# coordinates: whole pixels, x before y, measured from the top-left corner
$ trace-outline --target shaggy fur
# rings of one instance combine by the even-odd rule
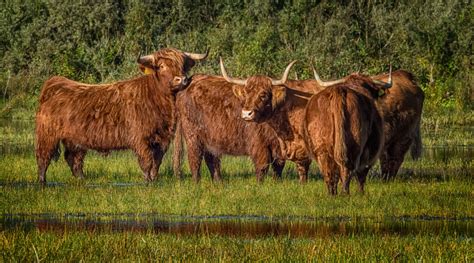
[[[108,84],[93,85],[76,82],[63,77],[53,77],[44,83],[39,100],[40,104],[36,116],[36,141],[35,146],[39,180],[42,184],[46,182],[46,172],[52,157],[58,154],[59,142],[63,143],[65,150],[65,158],[74,176],[83,177],[83,162],[87,150],[95,150],[99,152],[107,153],[112,150],[132,149],[137,156],[145,179],[150,181],[155,179],[164,154],[174,133],[175,120],[174,99],[174,93],[185,87],[181,80],[185,79],[186,72],[194,65],[194,61],[178,50],[172,49],[163,49],[153,54],[153,60],[145,65],[140,65],[142,69],[150,67],[154,74],[142,76],[135,79]]]
[[[395,177],[404,159],[405,155],[411,145],[411,155],[414,160],[421,156],[422,146],[420,127],[424,97],[424,93],[418,86],[412,74],[403,70],[398,70],[392,73],[392,87],[386,91],[385,95],[380,98],[379,103],[384,120],[384,130],[385,144],[380,159],[382,177],[387,180]],[[389,74],[385,74],[372,77],[386,82]]]
[[[250,110],[255,112],[254,121],[267,123],[277,134],[282,149],[282,153],[285,158],[296,163],[300,182],[306,182],[309,168],[311,161],[305,147],[303,136],[302,124],[304,116],[304,110],[309,99],[314,93],[323,89],[313,80],[302,80],[304,81],[288,80],[285,86],[272,86],[271,79],[265,76],[254,76],[247,79],[247,85],[241,88],[242,92],[237,92],[244,110]]]
[[[195,75],[189,87],[178,94],[176,103],[178,114],[179,123],[186,142],[188,153],[188,160],[194,181],[200,181],[200,167],[203,157],[214,180],[221,180],[220,169],[220,155],[250,156],[255,166],[257,180],[261,181],[269,166],[271,164],[276,176],[280,178],[284,165],[284,161],[281,156],[279,144],[274,132],[268,125],[246,122],[240,118],[241,107],[238,100],[233,94],[232,88],[237,85],[229,83],[221,77],[204,75]],[[181,132],[177,132],[175,152],[181,151],[180,140]],[[176,152],[174,168],[179,169],[180,154]],[[176,170],[174,174],[180,174]]]
[[[329,87],[313,96],[307,105],[303,124],[304,128],[304,138],[307,148],[318,162],[329,192],[333,195],[337,194],[337,185],[340,177],[342,183],[343,191],[348,194],[351,177],[356,176],[359,182],[359,190],[363,192],[367,173],[378,157],[383,145],[383,125],[382,118],[375,104],[380,87],[374,84],[370,78],[361,75],[353,74],[346,78],[344,83]]]

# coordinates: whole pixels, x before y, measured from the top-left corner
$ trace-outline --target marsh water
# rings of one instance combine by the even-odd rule
[[[435,235],[452,236],[470,238],[474,237],[474,218],[451,219],[447,218],[411,218],[407,217],[391,218],[381,220],[367,219],[333,218],[273,218],[257,216],[211,216],[207,217],[189,216],[162,216],[153,214],[137,215],[103,215],[99,217],[89,216],[79,214],[73,215],[36,214],[38,215],[4,215],[0,220],[0,231],[13,230],[51,232],[61,234],[66,232],[77,231],[96,233],[135,232],[142,233],[188,235],[212,235],[236,237],[253,238],[283,236],[299,238],[326,237],[337,235],[347,236],[366,235],[395,235],[399,236],[410,235]]]

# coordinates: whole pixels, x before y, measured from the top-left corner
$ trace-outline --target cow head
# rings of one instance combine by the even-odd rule
[[[196,61],[205,59],[208,55],[209,49],[203,54],[198,54],[185,52],[175,49],[169,48],[165,48],[148,55],[138,57],[137,61],[142,72],[146,74],[153,74],[162,82],[169,85],[173,91],[178,91],[187,85],[189,81],[186,73],[194,66]]]
[[[286,94],[286,87],[284,86],[291,68],[296,61],[291,62],[287,67],[281,79],[277,81],[266,76],[253,76],[245,80],[230,78],[227,74],[222,59],[220,59],[220,65],[223,77],[229,82],[235,84],[233,87],[233,91],[236,97],[240,100],[242,107],[241,117],[247,121],[254,121],[258,122],[265,121],[272,113],[276,109],[284,102]]]

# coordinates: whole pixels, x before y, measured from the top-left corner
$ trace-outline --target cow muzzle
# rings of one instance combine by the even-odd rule
[[[255,111],[251,110],[242,110],[241,115],[241,116],[244,120],[249,121],[254,120],[255,116]]]
[[[175,76],[173,80],[173,85],[176,86],[180,86],[182,87],[187,85],[189,81],[188,77],[186,76]]]

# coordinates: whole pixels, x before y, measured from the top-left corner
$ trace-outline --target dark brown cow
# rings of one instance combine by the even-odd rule
[[[357,74],[352,74],[344,79],[341,83],[330,86],[313,96],[307,104],[304,122],[304,139],[308,150],[317,161],[330,194],[337,194],[337,184],[341,179],[343,191],[348,194],[351,177],[356,176],[359,182],[359,190],[363,192],[367,173],[378,157],[383,145],[383,122],[382,117],[375,103],[382,91],[392,85],[390,83],[385,86],[378,84],[368,77]]]
[[[384,179],[391,179],[395,177],[404,159],[405,155],[411,145],[411,155],[413,159],[417,159],[421,156],[422,146],[421,135],[420,131],[421,117],[424,99],[424,93],[417,84],[412,74],[403,70],[398,70],[393,72],[392,77],[393,86],[379,99],[380,108],[384,119],[384,133],[385,143],[384,148],[380,157],[381,169],[381,174]],[[387,81],[389,75],[383,74],[372,78],[383,81]]]
[[[257,180],[261,181],[271,163],[276,177],[281,177],[281,173],[284,166],[284,161],[280,155],[280,146],[275,133],[268,125],[246,122],[240,118],[241,107],[239,101],[232,94],[233,85],[221,77],[205,75],[195,75],[186,90],[178,93],[176,101],[179,123],[182,129],[178,128],[175,141],[175,151],[181,151],[180,145],[181,129],[186,141],[189,164],[194,181],[200,181],[200,167],[203,157],[214,180],[221,180],[220,171],[220,156],[224,154],[238,156],[250,156],[255,166]],[[179,161],[181,157],[179,153],[174,153],[175,162]],[[175,174],[179,174],[179,163],[175,163]]]
[[[303,131],[302,127],[305,108],[308,101],[313,94],[319,90],[319,86],[313,80],[301,81],[287,81],[289,71],[294,62],[290,63],[287,67],[281,80],[274,80],[266,76],[253,76],[245,80],[236,79],[228,77],[221,59],[221,70],[224,77],[228,82],[238,84],[234,86],[234,94],[241,100],[242,110],[241,116],[244,120],[262,123],[267,123],[276,132],[279,139],[284,157],[296,163],[300,180],[300,182],[305,182],[311,160],[306,150],[303,138]],[[296,88],[289,88],[290,85]]]
[[[381,172],[381,177],[387,180],[395,177],[404,159],[405,155],[411,145],[411,155],[413,159],[417,159],[421,156],[422,146],[420,127],[424,97],[424,93],[417,84],[412,74],[404,70],[397,70],[391,74],[392,87],[385,92],[378,100],[378,104],[384,121],[384,148],[380,156]],[[328,82],[322,82],[319,78],[315,71],[315,78],[321,87],[328,86],[345,80],[344,79]],[[375,76],[371,76],[372,79],[385,82],[388,81],[389,76],[387,73]]]
[[[65,158],[74,176],[83,177],[83,161],[87,150],[95,150],[101,152],[107,152],[114,150],[132,149],[138,157],[145,180],[151,181],[155,179],[163,156],[174,133],[175,110],[174,101],[176,92],[184,88],[188,81],[186,74],[194,65],[196,60],[204,59],[208,54],[192,54],[173,49],[163,49],[150,55],[144,56],[138,59],[141,68],[154,73],[129,80],[108,84],[94,85],[79,83],[63,77],[53,77],[45,82],[41,91],[39,108],[36,114],[36,154],[38,169],[39,181],[45,184],[45,176],[51,158],[59,156],[59,143],[62,142],[65,148]]]

